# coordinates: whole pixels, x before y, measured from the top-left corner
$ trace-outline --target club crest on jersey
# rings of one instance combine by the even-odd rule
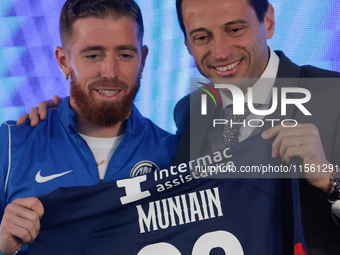
[[[134,177],[146,174],[153,172],[157,170],[159,170],[158,166],[154,163],[150,161],[144,160],[146,161],[141,161],[136,164],[132,169],[130,173],[130,177]]]

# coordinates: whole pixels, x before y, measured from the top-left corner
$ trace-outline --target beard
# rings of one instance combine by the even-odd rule
[[[130,113],[132,109],[133,103],[140,86],[140,80],[137,78],[135,83],[130,90],[128,85],[124,82],[117,79],[106,80],[98,81],[89,84],[88,89],[89,93],[87,94],[85,90],[81,88],[81,84],[77,82],[76,75],[72,69],[70,76],[70,94],[81,111],[84,118],[92,124],[102,127],[111,127],[117,124],[127,118]],[[109,102],[99,102],[95,99],[94,90],[98,86],[102,89],[118,88],[126,93],[119,101]]]

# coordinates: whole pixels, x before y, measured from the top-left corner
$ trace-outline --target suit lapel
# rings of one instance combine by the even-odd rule
[[[197,157],[208,151],[210,147],[208,139],[209,132],[213,125],[213,119],[219,118],[219,114],[222,110],[222,106],[218,105],[216,106],[213,101],[209,97],[207,100],[207,115],[201,115],[201,107],[197,107],[201,105],[201,95],[205,92],[198,91],[194,93],[193,92],[190,98],[190,112],[191,110],[190,119],[190,158],[192,159]]]
[[[273,119],[280,120],[280,122],[285,119],[292,119],[294,115],[296,108],[294,105],[287,105],[286,111],[286,115],[282,116],[281,112],[281,94],[282,88],[293,87],[298,87],[300,74],[300,67],[295,64],[288,59],[284,54],[284,53],[280,51],[276,51],[276,54],[279,56],[280,60],[277,76],[274,86],[278,89],[278,106],[274,113],[270,115],[265,117],[265,119]],[[266,120],[264,125],[263,130],[267,130],[268,128],[272,127],[272,122]],[[296,98],[296,94],[289,93],[286,95],[288,99]],[[273,125],[277,125],[280,123],[276,120]],[[272,98],[270,104],[272,104]]]

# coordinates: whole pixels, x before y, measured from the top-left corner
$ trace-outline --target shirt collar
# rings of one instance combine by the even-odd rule
[[[269,47],[269,60],[267,65],[264,71],[258,80],[256,81],[252,87],[253,89],[253,103],[265,104],[269,104],[271,97],[271,90],[275,82],[275,79],[277,75],[280,60],[276,53]],[[223,107],[225,107],[233,103],[233,102],[226,94],[221,91],[221,95]],[[247,92],[245,98],[245,102],[247,102]]]

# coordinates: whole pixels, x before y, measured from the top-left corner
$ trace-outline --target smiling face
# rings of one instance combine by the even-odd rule
[[[182,4],[183,18],[187,38],[186,43],[189,52],[194,58],[198,69],[202,75],[208,78],[259,78],[264,70],[268,61],[268,49],[266,40],[272,37],[274,30],[274,24],[273,9],[270,5],[263,22],[259,22],[254,9],[247,2],[247,0],[184,0]]]
[[[82,116],[94,125],[109,127],[121,122],[131,114],[132,104],[139,87],[139,76],[143,69],[146,56],[148,51],[146,46],[141,47],[141,40],[138,30],[138,26],[130,17],[124,17],[88,18],[79,19],[73,24],[74,38],[66,47],[67,49],[56,48],[56,54],[59,65],[64,73],[70,74],[70,85],[71,89],[70,94],[70,106],[77,114]]]

